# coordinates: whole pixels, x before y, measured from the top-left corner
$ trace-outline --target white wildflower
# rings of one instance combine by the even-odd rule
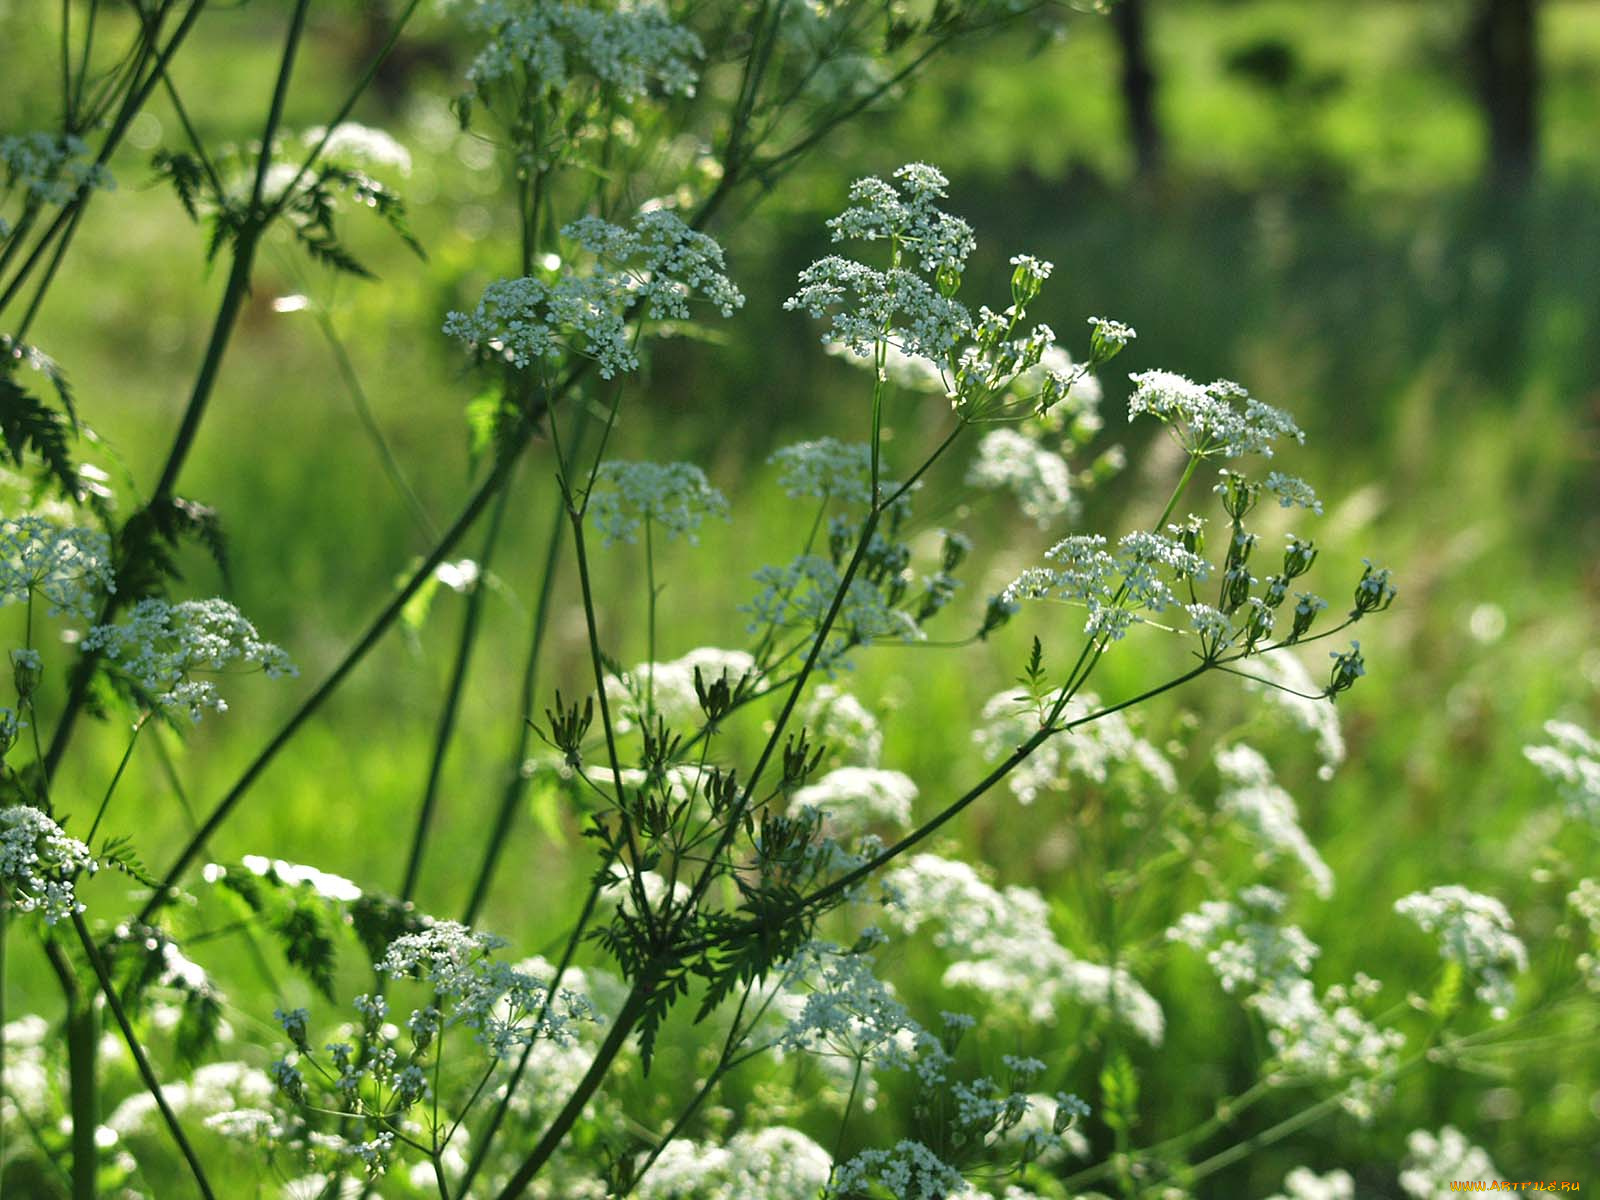
[[[115,179],[103,165],[89,161],[90,147],[78,136],[43,132],[34,132],[0,137],[0,165],[3,169],[5,188],[20,188],[31,202],[59,206],[69,204],[81,189],[115,190]]]
[[[608,461],[601,463],[589,499],[589,515],[608,544],[618,541],[634,543],[641,527],[647,522],[670,538],[682,535],[693,543],[706,516],[727,518],[728,504],[722,493],[710,485],[701,469],[689,463],[668,463]]]
[[[673,21],[664,5],[648,0],[622,5],[613,10],[574,3],[515,3],[510,0],[475,0],[465,16],[469,28],[489,35],[489,40],[468,69],[468,78],[481,89],[507,81],[526,79],[542,94],[567,92],[575,79],[587,78],[612,89],[625,100],[634,100],[654,90],[669,95],[693,95],[697,79],[694,63],[704,52],[698,37]]]
[[[1347,752],[1337,708],[1333,702],[1321,696],[1321,686],[1313,681],[1309,672],[1291,649],[1281,649],[1253,657],[1249,665],[1249,672],[1256,678],[1246,684],[1249,689],[1264,696],[1298,728],[1313,735],[1322,764],[1318,776],[1324,780],[1332,778],[1335,770],[1344,760]]]
[[[726,316],[743,303],[743,297],[723,273],[723,252],[711,237],[692,230],[670,211],[658,209],[638,214],[630,230],[585,217],[562,231],[598,257],[593,268],[581,274],[564,265],[553,276],[504,279],[490,284],[473,312],[449,312],[443,327],[446,334],[522,369],[558,360],[568,351],[594,359],[602,379],[637,369],[638,357],[626,318],[640,305],[654,318],[688,318],[687,302],[696,295],[708,300]]]
[[[886,1053],[921,1029],[894,995],[892,987],[875,975],[872,955],[845,952],[831,943],[812,941],[793,956],[786,970],[784,989],[788,994],[777,1008],[788,1019],[776,1041],[781,1050],[808,1053],[868,1066],[880,1063]]]
[[[331,133],[324,127],[315,127],[306,131],[302,139],[307,147],[313,147],[327,139],[322,155],[329,160],[350,160],[369,166],[394,168],[400,175],[409,175],[412,168],[412,155],[398,140],[383,130],[347,120],[334,127]]]
[[[1568,904],[1579,918],[1586,923],[1591,942],[1600,947],[1600,881],[1587,878],[1580,881],[1577,886],[1567,897]],[[1579,953],[1575,964],[1590,990],[1600,991],[1600,956],[1593,952]]]
[[[235,668],[258,667],[271,679],[298,674],[284,650],[261,639],[255,627],[229,602],[218,598],[174,604],[153,598],[140,601],[115,625],[94,627],[83,641],[86,648],[99,651],[143,692],[150,703],[158,709],[186,713],[197,723],[206,709],[221,713],[228,707],[212,681],[195,677]]]
[[[1142,619],[1139,610],[1159,613],[1178,602],[1173,585],[1206,581],[1212,568],[1206,560],[1186,549],[1178,537],[1137,530],[1121,537],[1115,554],[1109,551],[1103,535],[1075,535],[1058,542],[1045,556],[1059,565],[1054,567],[1030,569],[1006,589],[1005,598],[1050,599],[1084,606],[1089,614],[1084,631],[1092,637],[1120,638],[1131,624]]]
[[[815,319],[832,314],[831,328],[822,341],[843,345],[856,354],[873,354],[880,341],[893,345],[907,355],[927,360],[935,370],[950,371],[956,348],[972,334],[972,318],[961,302],[942,296],[935,287],[915,272],[902,268],[877,269],[833,254],[816,261],[799,273],[800,290],[783,303],[786,310],[802,310]]]
[[[1264,482],[1265,488],[1276,496],[1281,507],[1287,508],[1296,506],[1321,514],[1322,505],[1311,486],[1298,477],[1275,471],[1268,473]]]
[[[948,181],[938,170],[925,164],[911,163],[896,170],[893,185],[875,177],[861,178],[852,184],[848,195],[852,206],[827,222],[835,240],[890,240],[909,249],[918,259],[923,271],[931,274],[943,270],[961,271],[975,244],[972,229],[966,221],[938,209],[935,202],[946,197]]]
[[[49,615],[63,615],[91,621],[102,597],[115,590],[109,542],[105,533],[81,527],[61,527],[35,515],[0,520],[0,605],[26,602],[33,596],[45,602]]]
[[[882,753],[883,735],[876,718],[855,696],[830,684],[823,684],[815,689],[807,704],[804,720],[814,738],[826,748],[830,762],[844,766],[877,767]]]
[[[1008,489],[1015,495],[1022,512],[1042,529],[1072,510],[1071,468],[1060,455],[1039,445],[1015,430],[997,429],[984,435],[965,479],[969,486],[987,489]]]
[[[621,677],[614,675],[606,677],[606,694],[612,706],[613,729],[620,733],[629,732],[639,726],[648,702],[669,726],[679,728],[698,726],[704,719],[694,682],[697,669],[703,685],[709,687],[724,678],[731,689],[755,669],[755,661],[748,652],[701,646],[675,660],[657,663],[639,663]]]
[[[1398,1180],[1402,1189],[1412,1200],[1445,1200],[1460,1190],[1459,1185],[1466,1182],[1493,1182],[1501,1177],[1486,1152],[1474,1144],[1456,1128],[1446,1125],[1437,1134],[1417,1129],[1407,1136],[1407,1155]]]
[[[829,1154],[809,1137],[793,1129],[775,1126],[737,1133],[723,1146],[696,1143],[686,1139],[672,1142],[640,1182],[634,1193],[644,1200],[743,1200],[759,1197],[763,1200],[813,1200],[827,1182],[833,1165]]]
[[[1297,1167],[1289,1172],[1285,1179],[1282,1192],[1267,1200],[1354,1200],[1355,1194],[1353,1176],[1342,1170],[1335,1170],[1320,1176],[1306,1167]]]
[[[1218,799],[1219,809],[1238,823],[1242,830],[1269,856],[1275,858],[1288,857],[1298,862],[1318,896],[1325,898],[1332,894],[1334,882],[1332,872],[1299,825],[1298,812],[1293,798],[1277,783],[1266,759],[1249,746],[1241,744],[1217,751],[1215,761],[1224,784]]]
[[[85,844],[64,833],[59,825],[38,809],[22,803],[0,808],[0,882],[10,905],[20,912],[40,912],[48,925],[85,911],[75,894],[74,881],[80,872],[94,873],[98,866]]]
[[[1306,975],[1320,951],[1297,926],[1276,923],[1287,899],[1273,889],[1258,886],[1244,889],[1237,901],[1206,901],[1197,911],[1184,915],[1166,932],[1169,939],[1203,952],[1225,991],[1283,986]]]
[[[1302,978],[1272,983],[1265,990],[1249,998],[1246,1003],[1260,1015],[1266,1026],[1276,1065],[1286,1075],[1296,1079],[1337,1080],[1350,1076],[1380,1077],[1396,1068],[1405,1039],[1402,1033],[1373,1024],[1352,1002],[1351,988],[1332,987],[1319,999],[1310,980]],[[1359,1116],[1370,1116],[1370,1112],[1360,1112],[1368,1097],[1366,1090],[1356,1089],[1345,1106]],[[1354,989],[1363,993],[1376,989],[1369,980],[1366,987]]]
[[[827,437],[779,448],[768,461],[779,466],[779,484],[791,498],[836,499],[864,507],[871,503],[870,446],[864,443],[845,443]]]
[[[1050,927],[1046,901],[1033,889],[1009,887],[1000,892],[979,878],[970,865],[922,853],[885,876],[886,916],[891,924],[909,934],[926,925],[934,929],[932,940],[954,960],[943,978],[947,986],[975,986],[992,1002],[1017,1008],[1035,1022],[1058,1020],[1062,1004],[1074,1003],[1105,1012],[1149,1042],[1159,1045],[1164,1033],[1164,1018],[1157,1001],[1122,967],[1113,968],[1081,960],[1060,945]]]
[[[1112,357],[1138,336],[1136,330],[1122,322],[1102,317],[1090,317],[1087,323],[1092,327],[1091,341],[1095,358],[1102,360]]]
[[[887,1193],[902,1200],[941,1200],[966,1193],[969,1187],[960,1172],[940,1159],[935,1152],[919,1141],[901,1140],[891,1150],[867,1149],[839,1166],[826,1192],[826,1200],[842,1200],[846,1197]]]
[[[438,1002],[448,1003],[447,1020],[473,1028],[479,1041],[496,1057],[541,1038],[563,1038],[569,1021],[584,1015],[581,997],[563,990],[553,1011],[539,1020],[549,990],[542,981],[490,957],[503,942],[487,934],[473,931],[458,923],[442,920],[417,933],[403,935],[391,942],[376,969],[388,976],[417,978],[431,987]]]
[[[785,567],[769,566],[758,571],[754,578],[760,590],[744,610],[753,616],[749,628],[752,633],[763,632],[769,625],[781,629],[820,629],[842,581],[841,569],[824,556],[803,554]],[[858,574],[852,581],[832,628],[837,636],[861,643],[877,639],[920,640],[924,636],[912,615],[889,604],[880,590]]]
[[[724,254],[716,239],[689,227],[674,212],[664,208],[648,208],[638,213],[628,230],[589,215],[566,226],[561,233],[619,271],[637,303],[642,303],[654,318],[689,319],[688,301],[696,296],[707,301],[726,318],[744,304],[744,297],[726,276]]]
[[[1415,921],[1425,931],[1439,935],[1441,957],[1458,963],[1475,977],[1477,996],[1491,1007],[1491,1016],[1504,1020],[1515,997],[1511,977],[1527,969],[1527,952],[1504,905],[1498,900],[1457,885],[1447,885],[1408,895],[1395,903],[1395,911]]]
[[[353,903],[361,898],[363,890],[347,878],[319,870],[312,866],[256,855],[244,855],[240,861],[242,868],[254,875],[288,886],[303,886],[309,888],[322,898],[341,903]],[[214,862],[204,869],[203,876],[207,882],[216,882],[227,874],[228,868]]]
[[[1230,381],[1217,381],[1207,385],[1198,384],[1184,376],[1159,369],[1130,375],[1136,386],[1129,400],[1130,419],[1147,412],[1172,428],[1180,443],[1193,455],[1232,457],[1252,453],[1271,456],[1275,440],[1284,437],[1303,442],[1303,435],[1287,413],[1252,399],[1242,387]]]
[[[909,824],[917,790],[915,783],[906,775],[897,771],[860,767],[842,767],[830,772],[797,791],[790,800],[794,809],[815,808],[823,813],[829,826],[837,832],[855,832],[870,826],[888,824],[902,829]]]
[[[1069,791],[1073,775],[1097,784],[1105,784],[1116,771],[1128,770],[1138,775],[1141,785],[1151,785],[1169,795],[1177,790],[1177,776],[1170,762],[1153,744],[1137,735],[1123,714],[1109,713],[1047,739],[1009,773],[1005,783],[1021,804],[1032,804],[1043,793]],[[1003,692],[991,697],[982,710],[982,723],[972,737],[988,761],[1000,762],[1039,730],[1037,711],[1019,701],[1015,692]],[[1061,722],[1079,721],[1100,709],[1100,699],[1086,691],[1074,697],[1063,710]]]
[[[1526,746],[1523,751],[1528,760],[1555,784],[1571,815],[1600,829],[1600,742],[1577,724],[1560,721],[1548,721],[1543,730],[1551,740],[1550,744]]]
[[[224,1061],[199,1066],[189,1079],[166,1083],[163,1087],[164,1098],[176,1113],[204,1119],[209,1126],[211,1118],[250,1109],[258,1113],[269,1105],[276,1089],[266,1072],[242,1062]],[[105,1124],[123,1139],[162,1128],[153,1094],[141,1090],[118,1105],[106,1119]],[[235,1122],[242,1122],[243,1118],[235,1116]]]

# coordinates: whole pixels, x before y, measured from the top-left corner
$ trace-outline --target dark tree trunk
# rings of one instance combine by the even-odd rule
[[[1470,36],[1474,73],[1488,131],[1488,175],[1493,184],[1516,189],[1532,178],[1538,158],[1538,105],[1539,77],[1537,23],[1537,0],[1480,0]]]
[[[1111,16],[1121,52],[1122,64],[1121,82],[1128,133],[1134,152],[1138,172],[1141,177],[1153,177],[1161,172],[1164,156],[1163,139],[1155,108],[1157,79],[1148,51],[1145,0],[1121,0],[1112,10]]]

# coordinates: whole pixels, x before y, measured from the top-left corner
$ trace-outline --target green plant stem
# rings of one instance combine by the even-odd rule
[[[617,1200],[624,1200],[634,1192],[640,1181],[667,1148],[679,1135],[722,1079],[735,1064],[734,1054],[749,1029],[741,1030],[740,1025],[754,985],[753,979],[746,987],[742,996],[715,1066],[663,1136],[658,1139],[626,1188],[617,1196]]]
[[[47,959],[55,972],[66,1000],[65,1035],[68,1063],[72,1200],[94,1200],[99,1152],[95,1142],[98,1119],[97,1061],[98,1027],[92,999],[84,995],[73,967],[59,943],[47,935],[44,945]]]
[[[186,1137],[176,1116],[166,1099],[159,1081],[137,1037],[91,934],[81,916],[75,913],[72,918],[74,928],[105,998],[117,1022],[146,1089],[153,1097],[165,1123],[186,1162],[204,1200],[215,1200],[215,1196],[196,1153]]]
[[[621,825],[627,843],[631,869],[628,873],[636,907],[653,937],[656,933],[656,923],[641,880],[642,858],[634,832],[632,819],[623,804],[622,787],[622,771],[607,694],[606,679],[601,650],[583,527],[584,511],[576,506],[570,489],[563,481],[563,493],[573,537],[575,555],[585,616],[588,645]]]
[[[166,68],[167,64],[184,42],[204,7],[206,0],[193,0],[183,19],[164,48],[157,53],[155,66],[143,82],[132,85],[96,159],[96,165],[105,166]],[[7,308],[52,242],[70,222],[75,222],[77,211],[86,205],[94,189],[87,183],[79,188],[69,203],[58,213],[0,295],[0,313]],[[142,47],[132,78],[136,79],[151,49],[149,44]]]
[[[603,1080],[649,1002],[655,981],[647,970],[635,983],[614,1019],[609,1034],[598,1050],[588,1070],[558,1114],[544,1132],[539,1141],[498,1194],[498,1200],[517,1200],[559,1146]]]
[[[513,1096],[531,1059],[535,1043],[530,1041],[513,1071],[490,1119],[475,1141],[471,1159],[461,1181],[460,1191],[463,1196],[467,1195],[487,1156],[490,1147],[503,1122]],[[547,1016],[562,981],[572,963],[586,927],[597,905],[608,864],[603,862],[591,883],[583,908],[567,939],[562,955],[549,987],[537,1027]]]
[[[245,229],[236,243],[231,267],[201,367],[151,501],[122,527],[119,567],[124,571],[130,561],[143,556],[154,533],[142,518],[171,499],[177,477],[190,452],[218,376],[223,357],[247,294],[259,229]],[[96,657],[92,652],[85,652],[74,668],[72,684],[45,759],[45,778],[52,778],[63,757],[86,697]],[[109,624],[127,598],[128,588],[108,594],[96,623]]]
[[[6,1055],[5,1032],[7,1017],[6,995],[7,973],[7,957],[6,953],[10,924],[10,901],[4,894],[0,892],[0,1083],[4,1080]],[[0,1120],[0,1176],[3,1176],[6,1153],[6,1133],[4,1122]],[[19,1114],[22,1108],[18,1105]]]
[[[646,711],[647,720],[655,714],[654,688],[657,636],[657,608],[658,592],[656,581],[653,546],[652,522],[647,514],[644,521],[647,597]]]
[[[395,454],[378,422],[343,341],[338,334],[330,314],[320,305],[312,304],[312,314],[332,353],[338,373],[345,383],[358,417],[377,451],[380,461],[396,490],[406,502],[420,530],[431,539],[438,539],[439,530],[419,498],[406,479]]]
[[[128,743],[105,793],[87,835],[84,840],[86,846],[91,844],[105,814],[114,793],[122,777],[134,751],[140,733],[150,718],[150,714],[146,712],[135,725]]]
[[[1211,669],[1213,664],[1203,663],[1184,674],[1119,703],[1058,726],[1046,725],[1028,738],[978,782],[929,821],[871,859],[768,919],[791,920],[844,893],[931,835],[999,783],[1048,738],[1139,704],[1188,683]],[[766,922],[752,921],[731,929],[719,938],[698,940],[677,947],[685,955],[753,933]]]
[[[421,869],[445,760],[455,731],[462,696],[489,589],[487,576],[497,549],[512,491],[510,486],[500,488],[491,513],[476,577],[467,595],[459,640],[444,703],[440,713],[424,792],[416,820],[413,839],[400,895],[403,900],[413,899]]]
[[[298,708],[248,766],[185,845],[142,910],[138,919],[145,924],[173,897],[173,889],[258,778],[312,715],[316,713],[384,635],[416,593],[497,493],[512,470],[520,447],[508,448],[440,540],[395,593],[329,675]]]
[[[528,648],[522,672],[520,713],[497,811],[461,922],[470,926],[475,922],[485,903],[516,811],[527,790],[528,780],[523,769],[530,750],[537,678],[544,643],[561,545],[566,527],[566,514],[559,502],[555,508],[547,541],[538,597],[532,619]]]
[[[58,241],[28,307],[18,322],[13,337],[18,342],[24,341],[67,252],[88,206],[77,206],[74,211]]]
[[[742,816],[751,802],[760,779],[776,748],[814,670],[851,586],[869,547],[883,511],[876,505],[876,499],[863,523],[855,549],[842,575],[832,601],[772,730],[747,780],[740,798],[730,813],[725,826],[708,858],[706,868],[696,880],[681,910],[679,925],[693,913],[716,874],[716,866],[742,826]]]
[[[263,205],[266,179],[272,162],[273,146],[281,121],[309,6],[311,0],[296,0],[289,26],[265,125],[261,138],[257,166],[252,187],[251,206],[251,218],[258,221]]]

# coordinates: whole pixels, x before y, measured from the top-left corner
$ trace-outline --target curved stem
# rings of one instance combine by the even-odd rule
[[[475,922],[485,903],[517,808],[526,791],[528,781],[523,770],[531,745],[532,721],[537,677],[547,628],[557,564],[566,523],[565,510],[557,503],[547,541],[538,598],[533,615],[528,649],[523,668],[519,719],[498,808],[489,832],[481,862],[461,921],[470,926]],[[581,426],[576,438],[581,439]]]
[[[140,733],[149,719],[150,714],[146,713],[135,725],[128,744],[121,758],[84,841],[86,846],[92,844],[95,835],[106,812],[112,797],[124,773],[136,745]]]
[[[416,820],[413,839],[400,895],[403,900],[413,899],[426,848],[427,836],[436,804],[443,767],[454,734],[461,699],[489,588],[487,578],[498,544],[512,489],[507,486],[501,488],[491,514],[476,577],[467,596],[461,631],[444,705],[441,711],[424,792]]]
[[[473,1182],[486,1160],[491,1145],[509,1109],[510,1102],[531,1060],[535,1043],[530,1041],[518,1062],[487,1124],[474,1143],[472,1156],[460,1185],[460,1195],[467,1196]],[[573,960],[585,929],[596,907],[608,864],[603,862],[591,885],[580,915],[569,934],[562,956],[550,984],[543,1010],[535,1028],[542,1024]]]
[[[321,685],[308,697],[249,765],[188,841],[137,918],[145,924],[171,899],[177,883],[239,804],[252,785],[299,730],[328,699],[385,634],[413,596],[478,517],[512,471],[518,448],[508,448],[489,476],[482,483],[444,535],[393,596]]]
[[[72,920],[76,932],[103,994],[114,1015],[146,1089],[153,1097],[164,1121],[187,1164],[198,1188],[205,1200],[215,1200],[215,1196],[197,1156],[166,1099],[161,1086],[129,1020],[92,936],[81,916],[74,913]]]
[[[99,1152],[94,1140],[98,1122],[97,1059],[99,1032],[92,999],[84,997],[74,968],[58,942],[47,935],[44,944],[47,959],[55,973],[66,1001],[65,1036],[68,1064],[68,1098],[71,1129],[70,1133],[72,1200],[94,1200]]]
[[[563,1141],[580,1114],[602,1082],[650,1000],[654,980],[645,974],[636,982],[614,1020],[610,1032],[598,1051],[587,1072],[535,1146],[498,1194],[498,1200],[517,1200]]]

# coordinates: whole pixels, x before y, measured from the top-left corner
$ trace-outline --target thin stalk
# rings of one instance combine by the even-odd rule
[[[13,336],[18,343],[23,341],[33,322],[70,246],[87,206],[77,206],[57,243],[31,301],[18,323]]]
[[[312,314],[334,358],[336,367],[350,394],[352,405],[378,453],[382,465],[391,482],[409,507],[418,526],[429,538],[438,539],[439,530],[419,498],[406,479],[395,454],[378,422],[343,341],[339,336],[329,313],[321,305],[312,304]]]
[[[9,899],[0,893],[0,1081],[4,1080],[5,1058],[5,1031],[7,1016],[6,998],[7,966],[6,948],[10,924]],[[5,1127],[0,1121],[0,1172],[6,1160]]]
[[[640,865],[643,859],[635,837],[632,820],[623,804],[620,760],[607,695],[605,671],[600,650],[598,628],[583,528],[583,511],[574,506],[571,491],[564,483],[563,488],[573,538],[591,660],[616,799],[620,812],[620,823],[626,839],[632,868],[628,873],[635,904],[652,937],[656,935],[656,921],[643,888]]]
[[[62,0],[61,13],[59,46],[64,125],[69,131],[73,129],[74,94],[71,64],[71,27],[70,14],[72,0]]]
[[[349,115],[388,57],[408,22],[419,6],[421,0],[411,0],[396,19],[390,33],[333,117],[327,124],[323,135],[303,161],[295,176],[277,199],[278,205],[291,196],[323,152],[336,131]]]
[[[26,201],[23,211],[0,247],[0,279],[12,259],[17,253],[38,217],[41,208],[38,201],[31,198]]]
[[[131,758],[140,733],[150,718],[147,712],[135,725],[126,748],[105,793],[84,841],[86,845],[91,844],[117,787]]]
[[[159,1081],[135,1033],[91,934],[81,915],[75,913],[72,919],[75,930],[104,996],[114,1015],[146,1089],[153,1097],[164,1121],[187,1164],[198,1188],[205,1200],[215,1200],[215,1196],[197,1156],[166,1099]]]
[[[177,52],[198,18],[207,0],[194,0],[165,47],[156,56],[155,66],[143,82],[131,87],[106,138],[96,159],[96,165],[105,166],[173,55]],[[0,296],[0,313],[9,306],[51,243],[75,216],[78,209],[85,206],[94,189],[85,183],[56,216]],[[132,77],[137,77],[150,53],[150,45],[144,45]]]
[[[501,488],[492,510],[478,567],[478,575],[467,595],[460,636],[444,703],[440,713],[426,784],[416,820],[414,834],[400,895],[403,900],[413,899],[426,848],[428,831],[436,805],[444,764],[454,733],[472,655],[489,589],[486,578],[498,545],[512,490],[509,486]]]
[[[251,216],[253,221],[260,215],[263,204],[266,179],[272,162],[273,143],[279,129],[309,6],[310,0],[296,0],[286,39],[263,133],[251,195]]]
[[[829,608],[812,642],[810,650],[758,759],[747,780],[741,796],[709,856],[707,866],[696,881],[681,910],[680,922],[693,912],[716,874],[715,867],[742,826],[741,817],[748,808],[763,773],[782,736],[815,667],[869,546],[883,511],[874,504],[863,523],[856,547],[842,576]]]
[[[562,1142],[603,1080],[649,1002],[654,981],[647,973],[635,983],[586,1073],[556,1117],[498,1195],[498,1200],[517,1200]]]
[[[75,83],[73,102],[74,111],[81,113],[89,70],[91,65],[96,26],[96,20],[100,5],[100,0],[91,0],[83,42],[81,48],[79,65]]]
[[[531,746],[533,712],[538,671],[547,629],[557,565],[566,524],[565,509],[557,503],[547,541],[539,592],[533,615],[527,652],[522,673],[520,714],[496,817],[491,826],[479,869],[461,919],[463,924],[473,925],[485,904],[514,815],[527,788],[528,781],[523,771]],[[575,438],[581,439],[581,426]]]
[[[487,1124],[475,1140],[471,1158],[460,1185],[462,1196],[469,1194],[472,1184],[487,1158],[488,1151],[509,1109],[510,1102],[529,1064],[536,1043],[530,1041],[518,1062]],[[591,884],[584,906],[568,937],[563,953],[548,989],[538,1025],[542,1023],[573,960],[584,931],[597,905],[605,870],[608,864],[604,863]]]
[[[65,1036],[68,1059],[72,1200],[94,1200],[99,1153],[95,1141],[98,1119],[97,1063],[98,1026],[92,1000],[84,996],[73,967],[59,943],[47,936],[44,946],[47,958],[62,988],[66,1001]]]
[[[657,604],[658,594],[655,580],[652,523],[647,513],[644,522],[647,595],[646,714],[650,718],[654,715],[654,683],[657,636]]]
[[[258,230],[245,230],[238,239],[230,271],[204,357],[179,428],[171,446],[157,487],[145,512],[170,499],[178,474],[187,458],[218,377],[223,356],[248,292]],[[76,665],[68,697],[58,721],[45,761],[45,777],[52,778],[65,752],[86,696],[95,656],[86,652]],[[123,528],[123,559],[143,553],[149,533],[132,518]],[[124,589],[108,595],[97,623],[108,624],[125,597]]]
[[[141,912],[139,920],[146,924],[172,897],[174,887],[266,768],[381,639],[419,588],[430,578],[434,570],[476,520],[510,474],[519,450],[507,450],[439,541],[388,602],[321,685],[308,697],[249,765],[186,844]]]
[[[666,1149],[679,1135],[735,1062],[734,1054],[748,1030],[741,1031],[740,1026],[755,981],[753,979],[746,987],[739,1003],[716,1065],[664,1135],[658,1139],[645,1160],[634,1175],[628,1187],[619,1194],[616,1200],[623,1200],[633,1192],[643,1177]]]

